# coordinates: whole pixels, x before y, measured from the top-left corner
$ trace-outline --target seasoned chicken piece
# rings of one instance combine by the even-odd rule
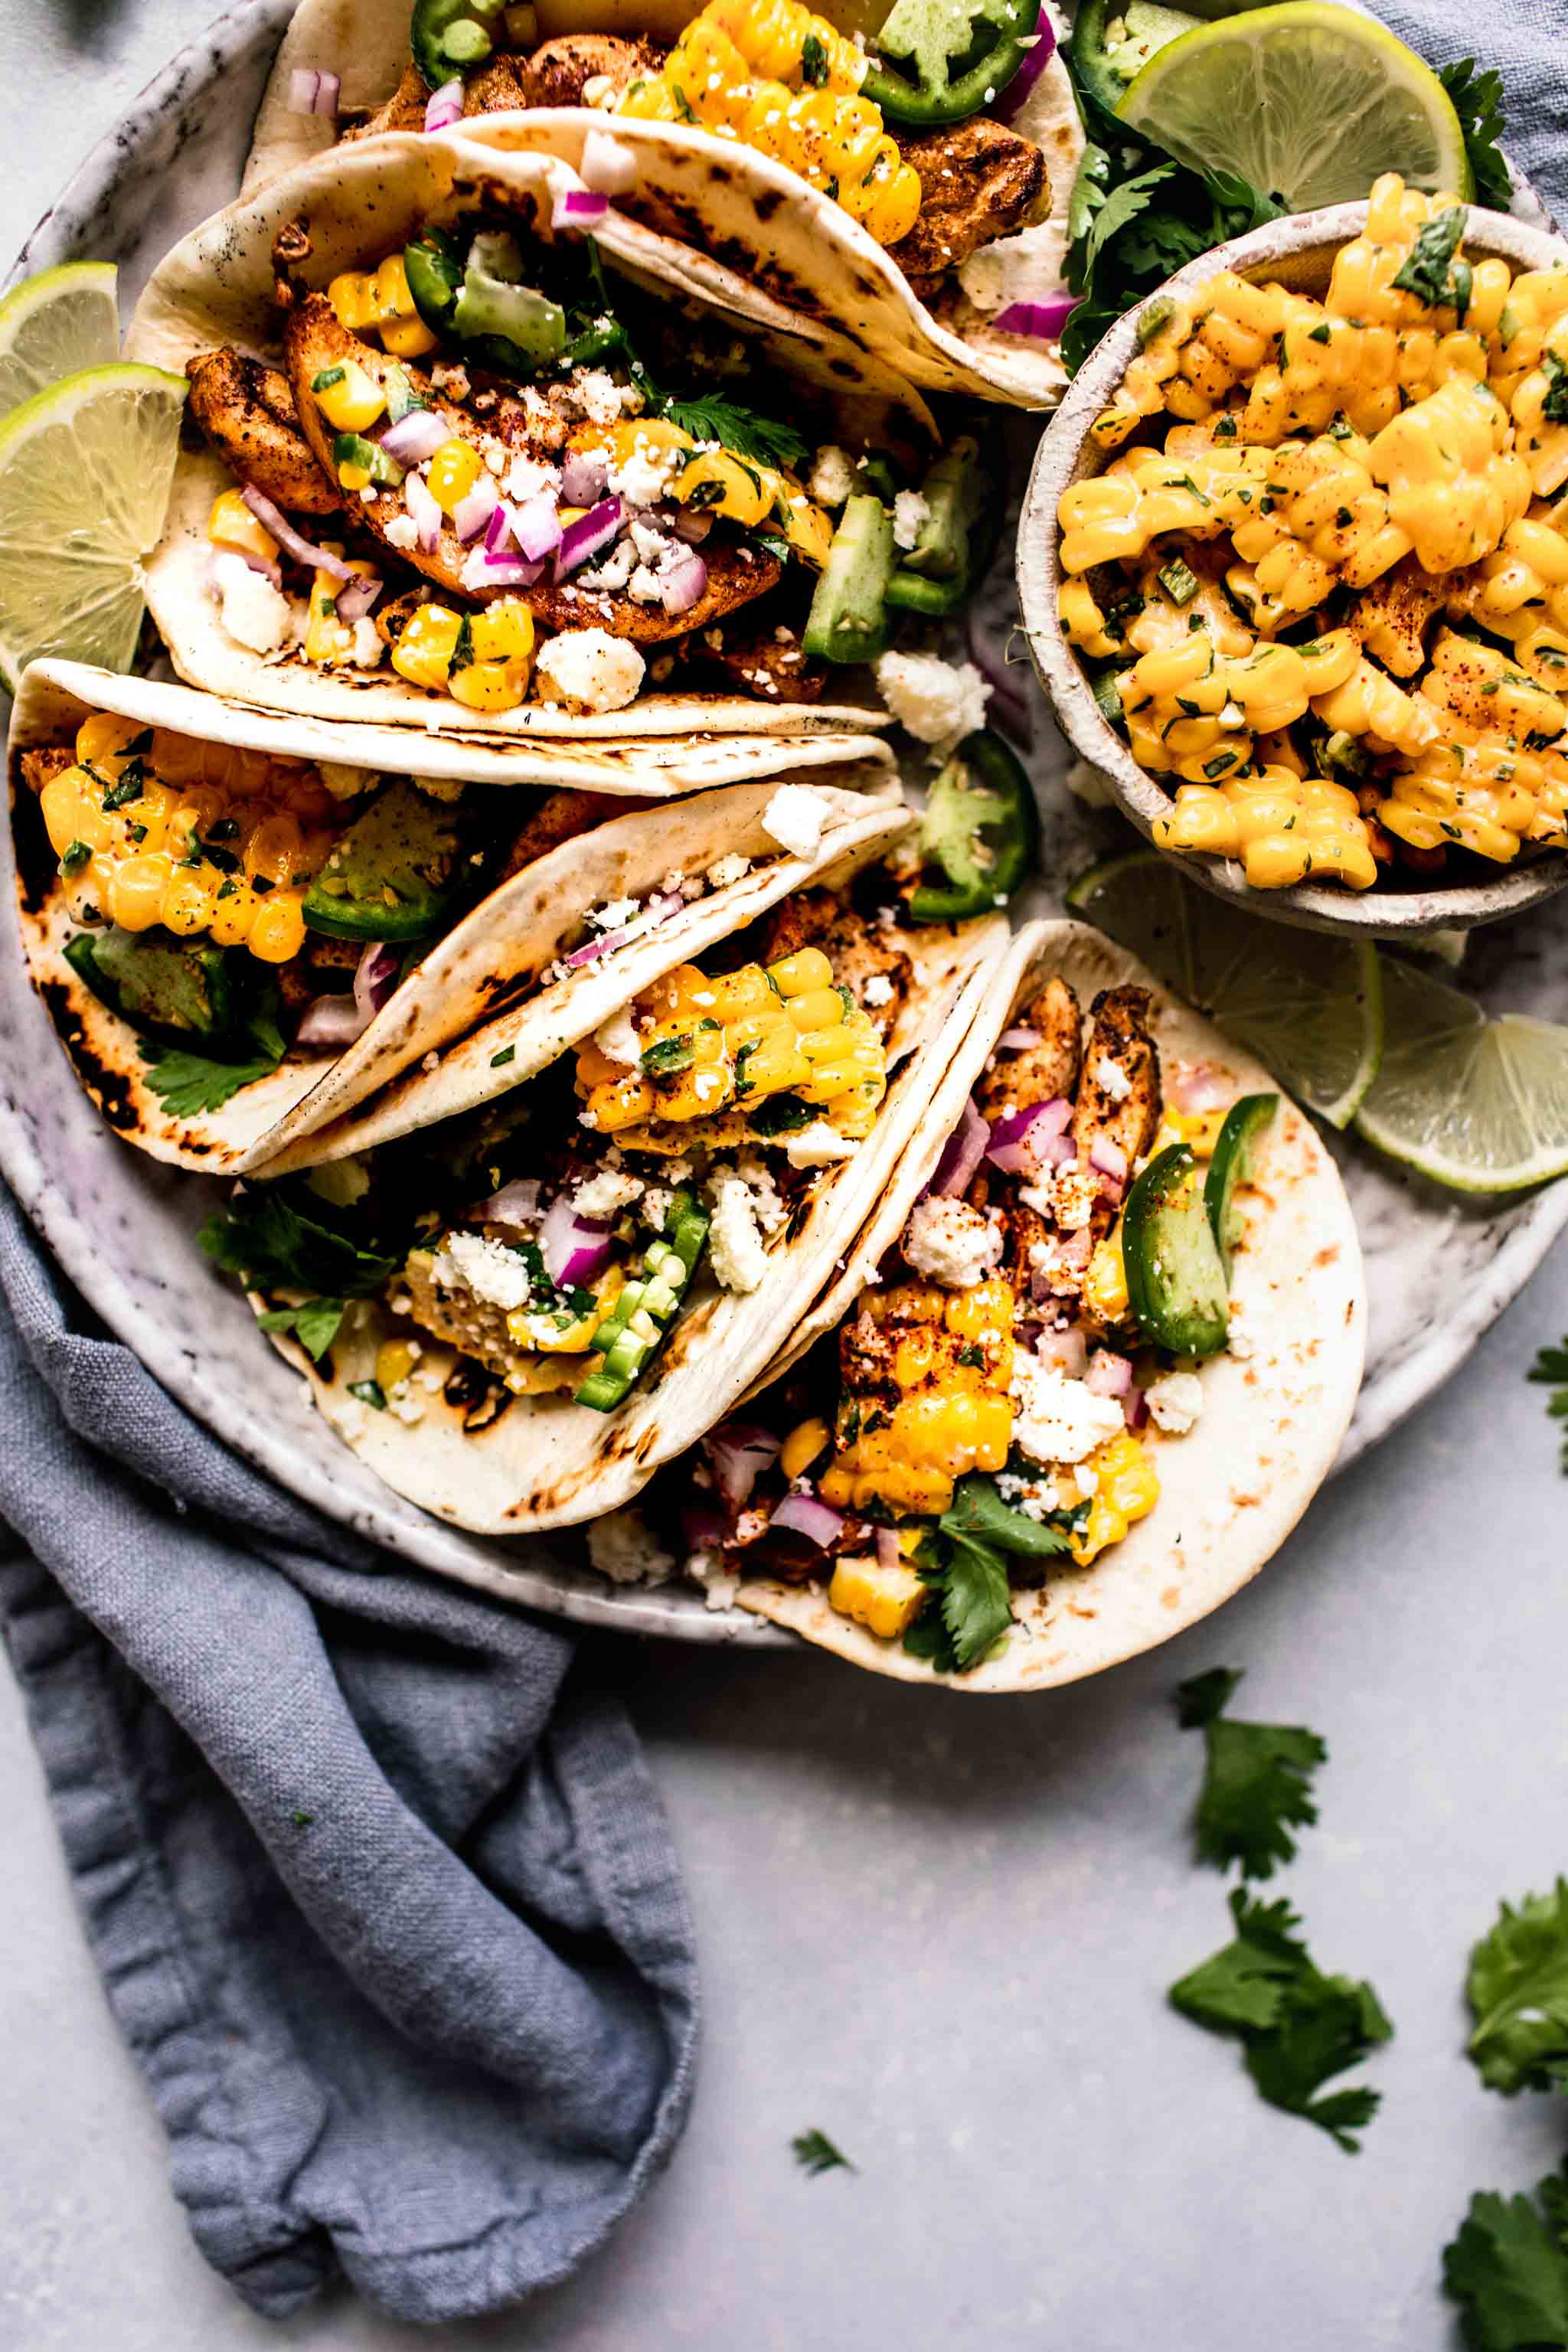
[[[190,383],[189,411],[206,439],[243,485],[248,483],[288,512],[323,515],[339,511],[343,500],[330,474],[324,474],[301,430],[289,379],[282,373],[226,347],[192,357],[185,365]]]
[[[307,929],[303,949],[294,957],[276,969],[285,1011],[298,1013],[327,989],[347,995],[351,990],[354,972],[364,950],[361,941],[336,939]]]
[[[500,54],[463,80],[463,117],[496,111],[519,110],[534,102],[525,92],[522,60]],[[424,132],[426,110],[431,94],[418,68],[410,61],[393,97],[365,121],[342,131],[344,142],[392,131]]]
[[[796,638],[781,641],[770,628],[751,633],[727,628],[708,630],[689,649],[693,656],[718,667],[745,693],[765,700],[807,705],[820,700],[827,680],[826,666],[810,659]]]
[[[570,789],[551,791],[537,802],[514,839],[497,877],[498,883],[512,877],[568,840],[576,838],[612,818],[644,805],[637,800]]]
[[[1021,1011],[1011,1026],[1037,1030],[1040,1042],[1017,1052],[999,1051],[975,1089],[979,1108],[989,1121],[1012,1109],[1019,1109],[1058,1097],[1072,1097],[1077,1087],[1080,1060],[1081,1013],[1076,995],[1068,984],[1054,974],[1034,1001]]]
[[[879,1320],[863,1309],[841,1327],[838,1346],[840,1381],[837,1442],[840,1448],[851,1443],[867,1418],[881,1412],[890,1415],[900,1398],[895,1363],[899,1330],[893,1322]]]
[[[982,116],[913,138],[889,124],[921,184],[921,206],[914,227],[889,251],[919,295],[934,291],[940,280],[983,245],[1042,219],[1049,209],[1051,187],[1041,151],[1013,130]]]
[[[1117,1146],[1125,1157],[1128,1182],[1135,1162],[1149,1151],[1160,1122],[1161,1087],[1158,1052],[1146,1026],[1150,1003],[1147,990],[1127,984],[1103,992],[1096,999],[1071,1130],[1079,1174],[1090,1171],[1092,1148],[1099,1141]],[[1096,1241],[1110,1230],[1116,1213],[1114,1205],[1098,1192],[1087,1223]]]
[[[549,39],[521,62],[520,76],[524,94],[521,103],[539,107],[574,107],[599,100],[597,89],[593,101],[584,98],[586,84],[603,81],[616,97],[640,75],[658,75],[665,52],[647,38],[627,39],[599,34],[574,34]]]
[[[481,606],[502,595],[520,597],[552,632],[597,626],[638,645],[655,644],[710,624],[774,586],[783,570],[778,559],[754,545],[743,546],[721,524],[703,545],[708,582],[695,604],[677,615],[615,593],[555,581],[552,568],[528,588],[467,588],[460,576],[470,553],[445,518],[435,551],[393,550],[396,555],[451,594]],[[396,361],[343,327],[325,295],[290,293],[283,337],[289,373],[307,438],[321,467],[331,471],[333,434],[310,389],[319,373],[352,362],[383,386],[396,369],[452,436],[481,448],[487,434],[465,410],[436,392],[429,375],[406,361]],[[385,539],[386,525],[407,513],[401,489],[380,488],[372,499],[356,504],[357,518],[379,538]]]
[[[1415,677],[1426,662],[1426,632],[1454,584],[1451,579],[1439,579],[1423,571],[1412,554],[1360,593],[1347,617],[1347,624],[1360,639],[1366,652],[1398,677]]]
[[[809,945],[819,947],[832,961],[836,980],[849,988],[885,1043],[907,996],[912,971],[910,956],[897,943],[897,935],[868,923],[856,909],[826,889],[794,893],[762,919],[757,960],[771,964]]]
[[[74,750],[68,746],[50,746],[24,751],[19,759],[24,782],[35,794],[41,793],[46,785],[76,764]]]

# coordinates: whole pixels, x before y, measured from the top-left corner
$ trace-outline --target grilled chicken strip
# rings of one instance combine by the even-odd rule
[[[512,842],[497,878],[497,884],[508,880],[565,842],[584,834],[615,816],[630,813],[646,804],[633,798],[563,788],[547,793],[535,806]]]
[[[843,903],[834,892],[826,889],[794,893],[763,918],[756,955],[764,965],[781,960],[809,945],[821,948],[833,962],[836,979],[848,987],[886,1044],[907,996],[913,971],[910,957],[896,942],[896,936],[868,923],[853,907]],[[889,992],[882,1002],[866,1002],[867,982],[886,981]],[[880,985],[872,989],[873,999],[883,996]]]
[[[226,347],[192,357],[185,365],[191,386],[187,407],[206,439],[242,484],[250,484],[287,512],[322,515],[337,512],[343,500],[330,474],[324,474],[300,426],[289,379],[280,372]]]
[[[810,659],[795,635],[784,642],[769,628],[749,633],[732,628],[710,630],[689,647],[691,656],[720,668],[742,691],[763,700],[808,705],[820,700],[826,683],[826,665]]]
[[[501,53],[463,80],[462,115],[466,118],[489,112],[520,110],[537,101],[527,95],[523,80],[523,60]],[[418,68],[410,61],[393,97],[364,121],[342,133],[344,142],[391,131],[424,132],[426,108],[431,94]]]
[[[451,594],[482,605],[503,594],[518,596],[553,631],[597,626],[638,645],[657,644],[716,621],[773,587],[782,573],[780,560],[752,544],[742,547],[719,524],[703,545],[708,583],[696,604],[677,616],[608,592],[592,592],[546,574],[528,588],[467,588],[460,578],[469,552],[446,520],[436,548],[430,554],[416,547],[393,552]],[[298,413],[321,467],[331,473],[333,434],[310,389],[320,373],[340,365],[355,364],[384,387],[397,369],[451,435],[480,448],[484,436],[468,413],[436,393],[429,377],[407,362],[394,360],[342,326],[326,296],[313,292],[293,299],[284,324],[284,350]],[[407,513],[401,489],[382,488],[356,508],[360,521],[384,541],[387,524]]]
[[[978,247],[1043,219],[1051,204],[1049,181],[1042,152],[1010,128],[981,117],[911,138],[889,123],[906,161],[915,168],[922,186],[921,206],[914,227],[889,251],[921,298],[934,292],[945,274],[969,257]]]
[[[998,1053],[975,1090],[980,1110],[991,1121],[1010,1111],[1075,1095],[1080,1065],[1081,1014],[1076,993],[1059,976],[1052,975],[1036,999],[1020,1013],[1014,1026],[1037,1030],[1040,1042],[1019,1052]]]
[[[1118,1146],[1125,1156],[1129,1182],[1134,1164],[1148,1153],[1159,1126],[1161,1088],[1158,1052],[1147,1026],[1150,1001],[1147,990],[1128,984],[1102,992],[1096,1000],[1071,1130],[1079,1171],[1090,1170],[1092,1149],[1098,1140]],[[1109,1201],[1097,1193],[1088,1225],[1096,1242],[1110,1231],[1117,1212]]]
[[[521,79],[525,94],[521,103],[538,107],[575,107],[589,102],[584,94],[588,83],[604,81],[617,97],[637,76],[658,74],[666,52],[646,38],[627,39],[606,35],[575,34],[549,39],[521,63]]]

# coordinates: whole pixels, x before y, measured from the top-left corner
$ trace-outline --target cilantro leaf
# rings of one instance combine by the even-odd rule
[[[226,1211],[209,1218],[197,1235],[201,1245],[223,1269],[239,1276],[252,1287],[298,1287],[325,1299],[367,1297],[379,1290],[396,1270],[401,1259],[362,1249],[353,1239],[294,1208],[277,1184],[244,1187]]]
[[[147,1086],[173,1118],[190,1118],[219,1109],[245,1087],[272,1074],[282,1056],[265,1052],[247,1061],[219,1061],[186,1051],[142,1042],[140,1052],[148,1070]]]
[[[1320,1972],[1298,1933],[1300,1922],[1284,1900],[1266,1905],[1237,1887],[1228,1900],[1237,1932],[1234,1940],[1171,1988],[1168,1998],[1178,2011],[1205,2029],[1241,2040],[1247,2070],[1264,2100],[1320,2126],[1347,2153],[1358,2153],[1356,2136],[1376,2111],[1380,2095],[1366,2085],[1353,2085],[1318,2098],[1321,2085],[1361,2061],[1372,2048],[1391,2038],[1393,2029],[1370,1984]]]
[[[1036,1520],[1005,1504],[989,1476],[972,1475],[958,1480],[952,1501],[916,1562],[921,1578],[936,1598],[936,1608],[928,1607],[904,1637],[906,1653],[931,1662],[939,1672],[963,1672],[984,1657],[1012,1624],[1011,1591],[1005,1555],[1052,1557],[1070,1549],[1066,1528]]]
[[[792,2137],[791,2146],[796,2161],[810,2177],[816,2177],[834,2168],[843,2168],[855,2172],[858,2168],[825,2133],[815,2127]]]
[[[258,1318],[258,1328],[266,1331],[293,1332],[314,1362],[320,1362],[335,1339],[346,1310],[346,1300],[318,1296],[295,1307],[285,1307],[269,1311]]]
[[[1466,1982],[1467,1999],[1476,2022],[1467,2048],[1486,2085],[1510,2096],[1522,2088],[1544,2090],[1568,2088],[1568,1880],[1560,1877],[1551,1895],[1527,1895],[1516,1909],[1502,1902],[1497,1923],[1472,1949]]]
[[[805,465],[811,454],[808,440],[796,427],[769,417],[717,394],[702,394],[689,399],[660,396],[657,402],[658,412],[689,433],[698,442],[718,442],[736,456],[769,466],[795,469]]]
[[[1568,423],[1568,368],[1555,352],[1544,350],[1542,358],[1542,365],[1547,378],[1547,386],[1542,402],[1542,415],[1547,421],[1559,424]]]
[[[1568,1423],[1568,1336],[1560,1347],[1542,1349],[1527,1376],[1531,1381],[1553,1385],[1554,1392],[1548,1400],[1547,1410],[1552,1418]],[[1568,1429],[1563,1433],[1561,1460],[1563,1472],[1568,1475]]]
[[[1491,2191],[1475,2195],[1453,2241],[1444,2250],[1444,2285],[1448,2295],[1460,2306],[1462,2333],[1472,2352],[1526,2352],[1526,2347],[1568,2347],[1568,2187],[1561,2175],[1550,2176],[1537,2186],[1537,2204],[1523,2193],[1506,2199]]]
[[[1296,1854],[1290,1829],[1316,1822],[1317,1812],[1310,1793],[1310,1776],[1327,1758],[1326,1745],[1319,1736],[1305,1727],[1229,1720],[1222,1713],[1241,1677],[1236,1671],[1221,1668],[1181,1685],[1175,1696],[1181,1726],[1204,1729],[1206,1756],[1205,1774],[1194,1817],[1198,1856],[1223,1869],[1238,1863],[1244,1876],[1264,1878]]]
[[[1501,109],[1503,90],[1501,75],[1494,69],[1478,75],[1473,57],[1440,68],[1438,77],[1458,116],[1479,203],[1492,209],[1508,212],[1513,193],[1507,165],[1498,145],[1506,125]]]
[[[1452,206],[1428,219],[1419,230],[1406,259],[1391,282],[1394,289],[1408,291],[1426,306],[1434,308],[1457,303],[1451,266],[1464,233],[1467,216],[1464,206]]]

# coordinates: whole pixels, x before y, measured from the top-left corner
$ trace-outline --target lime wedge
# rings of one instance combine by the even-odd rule
[[[1470,998],[1392,957],[1384,961],[1387,1034],[1383,1066],[1355,1116],[1355,1130],[1381,1150],[1449,1190],[1490,1194],[1518,1192],[1568,1173],[1568,1026],[1510,1014],[1490,1021]]]
[[[1348,1125],[1375,1076],[1382,1051],[1382,996],[1378,957],[1373,945],[1280,926],[1205,894],[1152,852],[1135,852],[1091,869],[1068,890],[1067,907],[1133,952],[1181,997],[1211,1018],[1238,1044],[1249,1048],[1300,1102],[1338,1129]]]
[[[0,302],[0,417],[6,415],[42,390],[71,373],[112,363],[119,358],[120,341],[115,267],[108,263],[84,262],[61,265],[25,280]]]
[[[162,530],[177,450],[186,379],[148,366],[119,362],[78,373],[27,400],[0,425],[0,676],[12,693],[26,663],[48,653],[126,670],[135,651],[144,604],[142,559],[156,543]]]
[[[1449,190],[1468,200],[1474,193],[1459,119],[1438,79],[1418,57],[1374,20],[1323,0],[1289,0],[1200,26],[1161,47],[1134,79],[1117,110],[1121,116],[1195,170],[1230,169],[1293,212],[1365,198],[1378,175],[1392,171],[1422,191]]]

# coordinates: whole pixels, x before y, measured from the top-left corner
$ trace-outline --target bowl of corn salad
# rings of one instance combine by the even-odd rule
[[[1411,190],[1389,173],[1365,202],[1276,220],[1191,264],[1115,327],[1081,370],[1039,446],[1019,527],[1021,613],[1037,667],[1066,733],[1141,832],[1211,888],[1309,929],[1414,934],[1493,920],[1531,905],[1568,883],[1568,246],[1516,218]]]

